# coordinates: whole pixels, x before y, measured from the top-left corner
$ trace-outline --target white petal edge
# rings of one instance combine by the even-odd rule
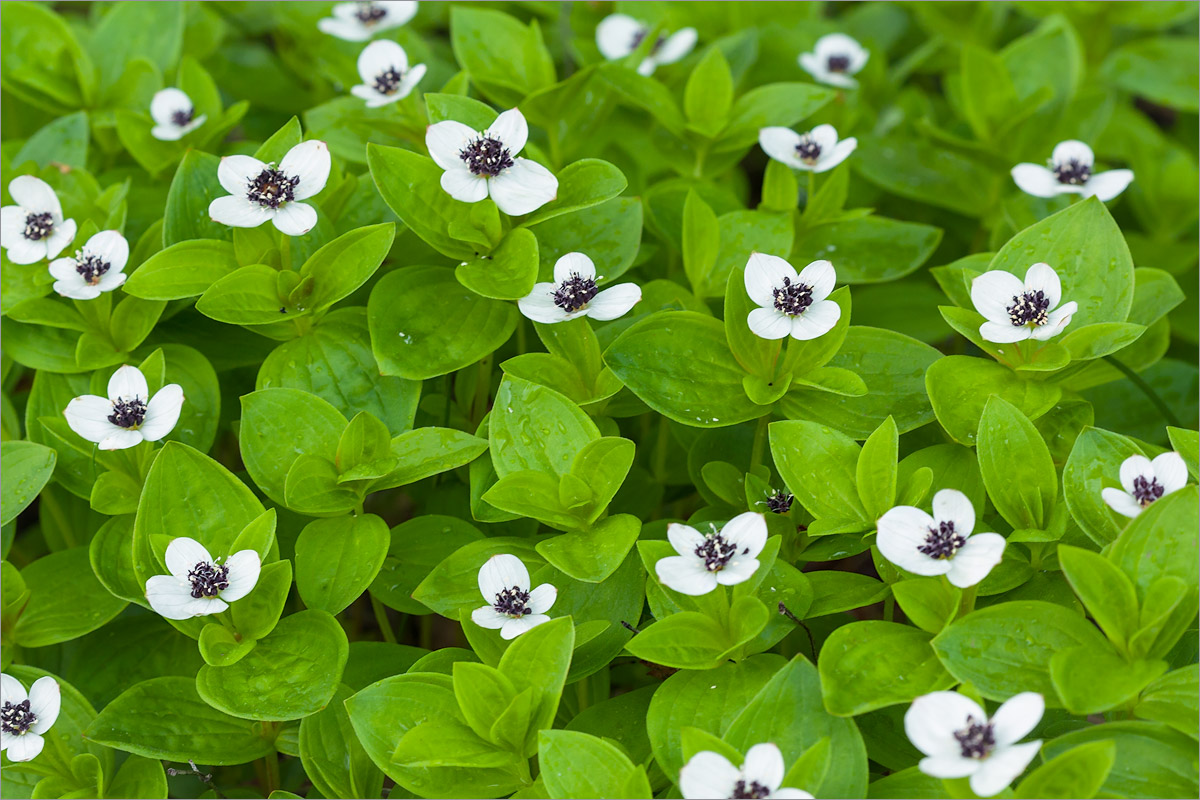
[[[511,216],[520,216],[531,212],[556,199],[558,188],[558,180],[547,168],[536,162],[525,158],[516,158],[514,165],[488,181],[488,192],[500,210]]]
[[[965,588],[979,584],[1001,560],[1007,541],[998,534],[989,532],[972,535],[950,560],[950,568],[946,575],[950,583],[959,588]]]
[[[175,578],[181,581],[186,581],[189,573],[199,563],[212,563],[213,559],[208,550],[198,541],[187,537],[177,537],[170,542],[164,554],[164,561],[169,573]]]
[[[223,563],[228,569],[227,579],[229,586],[220,592],[219,598],[228,603],[234,602],[248,595],[255,587],[261,572],[261,558],[256,550],[246,549],[233,554]]]
[[[587,306],[586,315],[599,321],[606,321],[616,319],[629,312],[642,298],[642,292],[640,287],[633,283],[623,283],[606,289],[598,293]]]

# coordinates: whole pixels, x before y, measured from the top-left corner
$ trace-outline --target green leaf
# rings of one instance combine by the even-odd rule
[[[1115,352],[1131,344],[1139,338],[1146,329],[1145,326],[1129,323],[1114,322],[1110,323],[1096,323],[1071,330],[1059,340],[1059,344],[1067,349],[1074,361],[1097,359]]]
[[[1056,652],[1050,662],[1050,672],[1056,691],[1066,708],[1073,713],[1083,715],[1099,713],[1123,706],[1135,699],[1143,688],[1166,671],[1168,666],[1164,661],[1127,660],[1108,647],[1097,649],[1089,644]]]
[[[497,391],[489,428],[489,445],[497,474],[502,477],[512,472],[531,469],[554,475],[563,475],[571,472],[576,458],[585,446],[601,437],[592,419],[567,398],[556,391],[506,375]]]
[[[1115,645],[1123,650],[1129,637],[1136,631],[1138,618],[1138,603],[1134,586],[1122,571],[1101,555],[1075,547],[1060,545],[1057,552],[1060,565],[1067,580],[1092,617]]]
[[[452,666],[452,676],[455,694],[461,712],[468,725],[482,739],[488,740],[493,723],[504,711],[516,696],[517,692],[511,681],[496,669],[480,663],[458,662]],[[521,731],[517,749],[524,751],[525,731]],[[504,746],[504,742],[491,740],[494,745]]]
[[[860,448],[853,440],[833,428],[807,421],[782,421],[769,424],[769,437],[772,456],[780,475],[802,506],[816,518],[830,517],[859,519],[864,521],[864,530],[871,526],[856,486],[856,467],[861,458]]]
[[[611,163],[599,159],[589,158],[571,163],[557,172],[558,192],[555,199],[525,216],[521,223],[522,227],[534,225],[565,214],[582,210],[601,204],[618,196],[627,187],[627,180],[622,172]]]
[[[514,300],[524,298],[530,294],[538,277],[539,262],[538,253],[538,240],[530,230],[519,228],[510,231],[490,255],[478,257],[459,265],[455,270],[456,277],[465,287],[484,297],[505,300]]]
[[[1164,723],[1192,738],[1196,738],[1195,721],[1200,710],[1200,666],[1195,664],[1172,671],[1145,687],[1133,712],[1140,718]]]
[[[867,519],[876,519],[893,506],[895,501],[898,469],[897,461],[898,451],[898,432],[893,418],[889,416],[884,422],[864,443],[856,465],[856,485]]]
[[[319,792],[326,797],[377,797],[382,790],[383,774],[374,764],[356,737],[344,703],[353,692],[344,684],[339,686],[329,706],[301,720],[299,735],[299,750],[305,773]]]
[[[962,48],[961,63],[961,95],[964,114],[977,138],[983,141],[990,141],[1001,131],[1017,110],[1018,102],[1017,91],[1002,59],[978,46],[969,45]]]
[[[589,583],[598,583],[605,580],[619,568],[634,545],[641,529],[641,522],[630,514],[619,514],[603,519],[586,532],[568,533],[537,543],[537,550],[552,566],[577,580]]]
[[[1116,796],[1149,800],[1160,796],[1189,797],[1198,793],[1195,765],[1195,740],[1156,722],[1123,721],[1091,726],[1058,737],[1046,743],[1042,756],[1049,761],[1079,746],[1094,742],[1113,741],[1116,746],[1116,758],[1097,796]]]
[[[518,693],[528,690],[532,692],[532,704],[526,746],[526,753],[533,753],[536,746],[537,732],[551,727],[557,711],[570,664],[576,638],[574,626],[570,618],[558,618],[542,624],[524,633],[511,644],[499,661],[498,669],[512,684]]]
[[[247,763],[274,753],[271,742],[260,735],[260,726],[248,720],[236,718],[211,707],[197,693],[195,680],[183,677],[158,677],[135,684],[106,706],[84,733],[87,740],[148,758],[182,762],[193,759],[212,765],[227,765]]]
[[[1025,528],[1046,529],[1049,525],[1057,493],[1057,476],[1049,450],[1037,429],[1018,408],[999,397],[993,396],[987,400],[980,423],[977,441],[977,451],[981,473],[989,495],[997,510],[1014,529]]]
[[[478,530],[467,522],[455,517],[427,514],[407,521],[391,529],[389,550],[380,571],[370,588],[371,594],[385,604],[404,613],[421,614],[430,613],[430,609],[412,597],[415,589],[436,566],[460,547],[484,538]]]
[[[992,204],[999,189],[999,180],[996,173],[979,161],[935,142],[902,136],[893,131],[882,137],[860,137],[859,146],[850,162],[856,171],[871,182],[896,195],[976,218],[982,216]],[[1034,258],[1026,267],[1039,260]]]
[[[23,441],[6,441],[0,447],[0,468],[5,476],[0,514],[0,525],[7,525],[32,503],[53,474],[57,458],[56,452],[52,449],[33,442]]]
[[[250,393],[241,398],[242,415],[239,442],[242,458],[250,475],[267,496],[277,503],[286,505],[285,489],[290,470],[305,456],[323,458],[329,462],[334,487],[337,475],[332,463],[336,455],[339,440],[347,425],[345,418],[333,406],[313,394],[293,389],[275,388]]]
[[[295,544],[296,586],[305,606],[337,614],[354,602],[374,581],[382,566],[391,542],[391,536],[384,520],[372,514],[365,514],[311,521],[301,532]]]
[[[478,245],[460,240],[449,232],[451,221],[469,219],[471,205],[454,199],[441,188],[440,181],[442,171],[431,158],[397,147],[386,147],[371,143],[367,147],[367,160],[372,178],[382,198],[412,232],[444,256],[461,261],[474,258],[477,253]]]
[[[14,643],[29,648],[42,647],[72,640],[100,628],[119,614],[124,609],[126,602],[110,594],[92,572],[88,547],[76,547],[51,553],[32,562],[21,571],[21,577],[31,596],[12,630],[7,632]]]
[[[382,223],[352,230],[327,243],[306,260],[300,269],[301,282],[288,299],[290,304],[310,313],[321,311],[348,296],[361,286],[373,275],[389,252],[395,235],[394,223]]]
[[[508,340],[517,325],[518,311],[512,304],[480,297],[461,286],[449,268],[419,266],[393,271],[380,279],[372,290],[368,308],[372,347],[382,373],[417,380],[435,377],[453,372],[487,356]]]
[[[833,258],[839,283],[872,283],[895,280],[913,272],[926,262],[937,248],[942,238],[941,229],[928,225],[871,216],[809,227],[801,233],[793,253],[793,260],[800,265],[829,256]]]
[[[963,356],[946,356],[930,365],[925,377],[929,399],[940,423],[955,440],[965,445],[974,445],[985,406],[991,396],[999,397],[1018,409],[1028,419],[1035,420],[1054,407],[1063,394],[1058,385],[1022,379],[1006,367],[986,359]]]
[[[536,551],[532,542],[526,538],[508,537],[490,537],[465,544],[435,566],[413,592],[413,598],[445,617],[458,620],[461,611],[470,611],[480,606],[482,599],[477,580],[479,569],[492,556],[505,552],[520,558],[533,575],[543,559]]]
[[[455,59],[469,75],[471,80],[485,96],[506,107],[514,106],[531,92],[555,83],[554,65],[536,23],[527,26],[505,13],[488,9],[456,7],[450,13],[450,37]]]
[[[947,581],[936,578],[930,579],[917,578],[900,581],[891,585],[892,594],[908,619],[922,630],[937,634],[952,622],[957,613],[961,598],[961,591]]]
[[[1198,54],[1196,42],[1189,36],[1160,35],[1136,40],[1125,44],[1109,54],[1101,69],[1103,74],[1116,85],[1133,94],[1144,97],[1153,102],[1183,111],[1195,113],[1200,107],[1196,96],[1200,83],[1200,76],[1195,65]]]
[[[711,274],[715,266],[720,244],[720,229],[718,219],[712,209],[695,190],[689,189],[683,207],[682,244],[682,257],[685,271],[694,293],[698,293],[701,287],[711,280]]]
[[[132,272],[123,287],[126,292],[137,297],[154,300],[173,300],[201,295],[214,283],[237,270],[239,266],[232,244],[228,240],[206,239],[191,239],[178,242],[152,255]]]
[[[651,788],[644,771],[638,767],[617,747],[605,740],[585,733],[565,730],[541,731],[538,742],[540,775],[551,798],[593,797],[618,798],[638,798],[651,796]]]
[[[841,626],[832,633],[821,648],[818,666],[821,677],[825,707],[836,716],[849,717],[887,706],[909,702],[922,694],[951,688],[957,682],[942,666],[930,645],[933,636],[929,633],[896,623],[877,620],[866,620]]]
[[[1143,454],[1141,450],[1132,440],[1118,434],[1096,428],[1087,427],[1078,435],[1063,469],[1063,491],[1067,507],[1080,528],[1097,544],[1105,545],[1117,538],[1122,528],[1114,514],[1103,501],[1102,488],[1119,486],[1119,471],[1121,463],[1130,456]]]
[[[751,89],[737,98],[729,112],[729,122],[713,146],[716,153],[741,150],[757,141],[759,130],[764,127],[777,126],[789,127],[812,115],[834,99],[836,91],[808,83],[771,83]]]
[[[220,185],[217,179],[219,159],[215,156],[192,149],[185,155],[174,176],[167,197],[163,228],[163,246],[168,247],[188,240],[199,239],[232,241],[232,229],[214,221],[209,217],[208,208],[213,200],[228,194]]]
[[[1019,798],[1094,798],[1107,778],[1116,758],[1116,743],[1110,740],[1083,744],[1059,754],[1036,769],[1015,788],[1015,796]]]
[[[636,657],[649,662],[679,669],[711,670],[719,666],[725,659],[725,654],[738,643],[730,641],[729,634],[721,624],[707,615],[693,611],[681,611],[653,623],[641,631],[626,645],[626,649]]]
[[[763,179],[761,208],[768,211],[782,211],[789,212],[796,208],[799,196],[799,188],[795,172],[783,163],[771,159],[767,165]],[[845,170],[840,170],[832,174],[848,175]],[[835,182],[830,180],[822,190]],[[845,186],[845,179],[840,182]],[[804,211],[807,215],[808,206]],[[816,196],[821,196],[820,190]]]
[[[750,256],[755,252],[786,256],[792,249],[794,230],[790,213],[772,212],[752,210],[737,210],[719,216],[720,242],[716,260],[708,276],[708,281],[696,287],[698,296],[705,297],[716,297],[724,294],[731,274],[739,268],[744,268]]]
[[[1184,459],[1193,478],[1197,477],[1199,471],[1198,462],[1200,458],[1200,435],[1195,431],[1172,427],[1168,427],[1167,431],[1172,447]]]
[[[733,91],[733,80],[729,65],[720,49],[714,46],[709,49],[692,70],[684,90],[684,109],[688,119],[693,125],[707,133],[715,133],[721,129],[732,105]]]

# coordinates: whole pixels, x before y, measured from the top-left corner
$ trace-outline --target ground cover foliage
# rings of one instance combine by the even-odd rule
[[[1196,797],[1198,787],[1197,326],[1197,6],[1193,3],[589,3],[5,3],[0,31],[2,435],[2,797],[945,798]]]

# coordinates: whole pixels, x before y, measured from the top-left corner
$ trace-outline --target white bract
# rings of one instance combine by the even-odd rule
[[[460,122],[448,120],[429,125],[426,135],[426,144],[432,158],[444,171],[440,181],[442,188],[455,199],[467,203],[479,202],[490,195],[500,210],[514,216],[529,213],[557,198],[558,179],[538,162],[516,156],[527,143],[528,129],[526,120],[518,109],[514,108],[500,114],[486,130],[479,132]]]
[[[151,131],[152,137],[164,141],[175,141],[203,125],[206,120],[206,115],[196,116],[194,105],[186,93],[176,88],[167,88],[157,92],[153,97],[150,108],[150,114],[156,124]]]
[[[128,277],[122,272],[128,260],[129,248],[127,240],[116,230],[107,230],[98,233],[89,238],[86,244],[71,257],[56,259],[49,264],[49,271],[56,280],[52,288],[61,296],[79,300],[88,300],[96,298],[103,292],[111,291],[121,286]]]
[[[1140,455],[1134,455],[1124,460],[1120,468],[1120,482],[1124,490],[1110,487],[1102,489],[1102,498],[1116,512],[1130,518],[1136,517],[1155,501],[1184,487],[1188,480],[1188,471],[1183,458],[1174,451],[1160,454],[1152,460]]]
[[[1011,343],[1029,339],[1046,341],[1062,332],[1069,323],[1078,306],[1073,300],[1059,306],[1062,292],[1060,279],[1055,270],[1044,263],[1036,263],[1027,270],[1024,281],[1011,273],[1001,270],[992,270],[976,277],[972,283],[971,298],[975,308],[988,320],[979,327],[981,338],[994,343]]]
[[[608,60],[618,60],[629,56],[641,45],[650,31],[650,27],[638,20],[624,14],[612,14],[600,22],[596,30],[596,41],[601,54]],[[697,31],[691,27],[681,29],[670,35],[663,34],[658,36],[649,53],[638,66],[637,71],[644,76],[652,75],[658,66],[677,62],[689,54],[697,42]]]
[[[933,517],[917,507],[897,506],[886,512],[877,522],[877,546],[882,555],[892,563],[914,574],[924,576],[946,575],[952,585],[962,588],[973,586],[983,580],[994,566],[1000,562],[1006,543],[1003,537],[995,533],[972,533],[975,522],[975,513],[971,502],[961,491],[944,488],[935,495],[932,503]]]
[[[471,618],[475,624],[485,629],[499,629],[502,639],[510,640],[551,619],[546,614],[556,600],[557,588],[550,584],[542,584],[532,590],[529,572],[519,558],[509,554],[499,554],[488,559],[478,572],[478,583],[482,596],[489,604],[472,611]]]
[[[1134,173],[1128,169],[1119,169],[1093,174],[1094,154],[1087,144],[1073,139],[1059,143],[1053,150],[1049,168],[1033,163],[1021,163],[1012,168],[1011,174],[1018,187],[1028,194],[1040,197],[1051,197],[1062,194],[1078,194],[1084,197],[1096,196],[1102,201],[1108,201],[1119,195],[1134,180]]]
[[[107,385],[107,397],[85,395],[71,399],[63,413],[70,428],[86,440],[97,443],[100,450],[115,450],[133,447],[144,441],[158,441],[171,432],[178,420],[184,400],[182,388],[177,384],[164,385],[151,399],[146,379],[137,367],[125,365],[115,371]]]
[[[794,169],[822,173],[832,169],[842,162],[856,149],[857,139],[852,137],[839,141],[837,131],[831,124],[821,124],[803,135],[785,127],[768,127],[759,130],[759,142],[762,149],[773,159]]]
[[[999,793],[1024,771],[1041,746],[1041,740],[1018,744],[1040,721],[1044,711],[1043,696],[1032,691],[1015,695],[999,707],[990,719],[978,704],[957,692],[941,691],[918,697],[905,715],[905,729],[909,739],[926,757],[919,762],[920,771],[935,778],[948,779],[968,777],[971,790],[984,798]]]
[[[819,82],[842,88],[854,88],[858,86],[857,80],[852,77],[864,67],[869,58],[869,52],[850,36],[840,33],[833,33],[821,37],[816,43],[813,52],[800,54],[799,65],[808,72]]]
[[[622,316],[641,300],[641,289],[634,283],[619,284],[601,291],[597,289],[597,277],[595,267],[591,259],[583,253],[571,252],[558,259],[554,268],[554,282],[537,283],[530,294],[518,301],[519,310],[526,317],[539,323],[557,323],[584,316],[599,320],[611,320]]]
[[[0,244],[13,264],[32,264],[45,258],[54,259],[76,236],[76,222],[72,219],[64,220],[60,203],[53,189],[44,181],[31,175],[23,175],[15,178],[8,184],[9,193],[15,204],[0,208]]]
[[[384,106],[407,97],[425,74],[426,66],[421,63],[410,68],[405,50],[394,41],[383,39],[371,43],[364,48],[357,61],[357,69],[364,83],[351,87],[351,94],[364,100],[369,108]]]
[[[419,3],[415,0],[381,0],[377,2],[342,2],[335,5],[332,10],[333,17],[323,18],[318,21],[318,27],[321,31],[347,41],[367,41],[380,31],[405,25],[417,12]]]
[[[165,552],[165,562],[170,575],[157,575],[147,579],[145,595],[153,610],[168,619],[179,620],[219,613],[227,609],[229,604],[247,596],[256,585],[261,569],[261,561],[258,552],[248,549],[230,555],[223,563],[217,563],[202,544],[190,538],[180,537],[171,541]]]
[[[761,513],[747,512],[734,517],[719,532],[715,529],[704,535],[692,527],[674,522],[668,526],[668,539],[679,555],[659,559],[655,565],[655,571],[661,583],[682,594],[693,596],[705,595],[720,585],[735,585],[748,580],[759,567],[758,557],[766,542],[768,534],[764,517]]]
[[[777,800],[807,800],[813,797],[811,793],[793,788],[780,788],[785,776],[785,763],[780,749],[774,743],[761,743],[750,748],[740,769],[723,756],[713,751],[698,751],[681,769],[679,779],[680,789],[684,800],[712,800],[716,798],[767,798]]]
[[[61,690],[56,680],[48,675],[37,679],[27,693],[20,681],[7,674],[0,674],[0,751],[6,752],[12,762],[30,761],[42,752],[44,745],[43,735],[47,733],[59,715],[61,700]]]
[[[331,159],[327,145],[322,141],[313,140],[303,142],[289,150],[277,167],[249,156],[235,155],[222,158],[218,170],[218,181],[230,195],[214,199],[209,206],[209,215],[214,221],[233,227],[253,228],[269,220],[284,234],[294,236],[307,233],[317,223],[317,214],[313,206],[300,202],[317,194],[324,188],[331,168]]]
[[[810,263],[799,273],[783,258],[754,252],[748,260],[744,274],[745,288],[752,301],[760,307],[751,311],[746,320],[752,333],[766,339],[783,339],[789,335],[798,340],[814,339],[826,333],[836,325],[841,314],[840,306],[827,298],[834,288],[837,274],[828,260],[820,260]]]

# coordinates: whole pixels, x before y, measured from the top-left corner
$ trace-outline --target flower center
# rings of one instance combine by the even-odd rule
[[[790,492],[782,491],[775,491],[767,498],[766,503],[770,511],[777,514],[785,514],[789,512],[793,502],[794,497]]]
[[[213,598],[229,586],[228,577],[228,567],[223,565],[216,565],[206,562],[198,562],[187,575],[192,586],[191,593],[192,598]]]
[[[503,590],[496,595],[493,607],[497,612],[514,618],[518,618],[532,613],[532,609],[528,605],[531,592],[521,589],[518,585]]]
[[[269,166],[256,177],[249,182],[247,196],[250,201],[264,207],[278,209],[282,204],[293,201],[295,190],[300,180],[299,176],[289,177],[283,172]]]
[[[804,134],[801,138],[800,142],[795,147],[796,152],[801,161],[806,164],[811,165],[815,164],[819,158],[822,152],[821,146],[813,140],[809,134]]]
[[[981,759],[986,758],[995,748],[995,743],[992,724],[987,722],[980,723],[975,721],[974,717],[968,716],[966,727],[955,732],[954,737],[960,743],[962,757],[966,758]]]
[[[135,397],[129,401],[119,397],[113,404],[114,410],[108,417],[108,421],[120,427],[128,429],[136,428],[144,421],[147,410],[146,404],[140,398]]]
[[[771,793],[769,788],[755,781],[738,780],[734,786],[733,792],[731,798],[738,799],[751,798],[760,799],[769,797]]]
[[[714,533],[707,534],[703,543],[697,546],[693,552],[705,562],[705,568],[710,572],[717,572],[724,568],[737,552],[737,546],[725,539],[720,533]],[[748,553],[748,547],[741,552]]]
[[[373,2],[362,2],[357,4],[357,8],[355,14],[356,18],[364,25],[372,25],[378,22],[387,15],[386,9],[379,5]]]
[[[789,277],[784,277],[782,287],[773,289],[774,307],[779,311],[790,316],[795,316],[803,313],[813,302],[812,293],[812,288],[800,282],[792,283]]]
[[[1139,475],[1133,480],[1133,497],[1143,509],[1163,496],[1164,492],[1164,488],[1154,476],[1148,480],[1144,477]]]
[[[1077,185],[1086,183],[1091,175],[1091,166],[1073,159],[1054,165],[1053,171],[1057,180],[1062,184]]]
[[[89,285],[96,285],[102,276],[110,270],[110,263],[95,255],[84,252],[76,252],[76,270]]]
[[[0,709],[0,729],[5,733],[19,736],[26,734],[37,721],[37,717],[31,710],[30,700],[26,699],[16,704],[6,701]]]
[[[1042,290],[1034,292],[1027,291],[1019,296],[1013,296],[1013,302],[1007,309],[1011,323],[1015,328],[1031,324],[1038,326],[1046,325],[1048,318],[1049,300],[1044,294]]]
[[[514,162],[509,151],[500,140],[489,136],[481,136],[460,151],[459,156],[467,165],[471,173],[488,177],[494,177],[500,174],[503,170],[513,166]]]
[[[42,212],[34,214],[27,214],[25,223],[24,234],[26,239],[35,241],[43,239],[51,233],[53,229],[53,220],[51,212]]]
[[[930,527],[925,543],[916,549],[920,552],[936,560],[951,558],[965,543],[967,538],[955,532],[955,524],[951,521],[942,521],[935,527]]]
[[[390,95],[396,92],[402,80],[402,73],[394,67],[389,67],[387,70],[377,75],[374,80],[374,87],[377,92],[386,95]]]
[[[844,73],[849,69],[850,63],[850,57],[846,55],[830,55],[827,61],[827,67],[830,72],[837,73]]]
[[[191,123],[194,117],[195,111],[194,107],[189,107],[191,108],[178,110],[172,113],[171,120],[174,125],[178,127],[183,127]]]
[[[583,278],[577,273],[571,273],[570,277],[561,284],[554,294],[554,303],[561,308],[569,313],[575,312],[585,307],[594,298],[598,291],[595,281],[589,278]]]
[[[631,50],[636,50],[645,39],[649,31],[647,28],[642,28],[634,34],[631,44]],[[651,48],[650,55],[656,54],[665,43],[666,39],[665,35],[660,34]]]

